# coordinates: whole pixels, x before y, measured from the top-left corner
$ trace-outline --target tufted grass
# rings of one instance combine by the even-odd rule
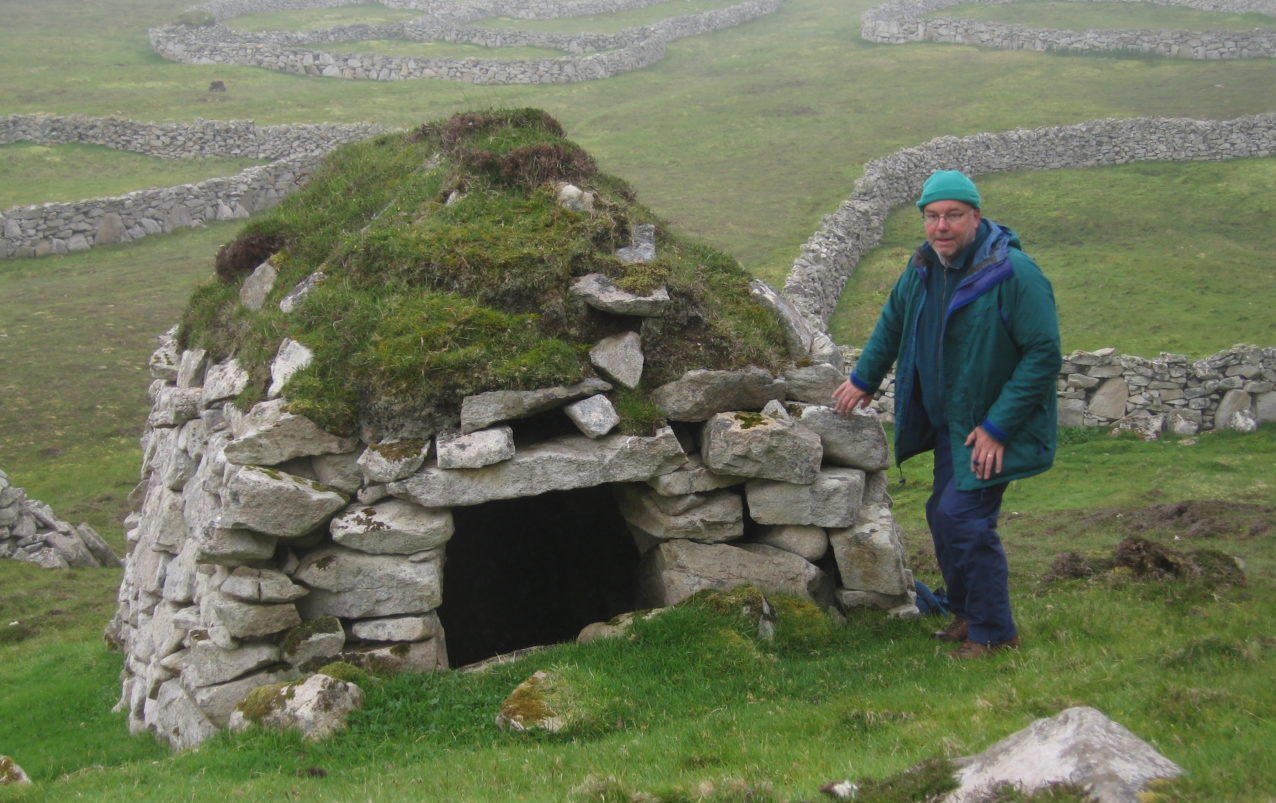
[[[421,16],[420,12],[413,9],[391,8],[379,3],[364,3],[330,8],[320,8],[251,14],[224,20],[223,24],[236,31],[253,32],[278,30],[287,31],[299,31],[320,30],[345,25],[368,24],[384,24],[412,20]]]

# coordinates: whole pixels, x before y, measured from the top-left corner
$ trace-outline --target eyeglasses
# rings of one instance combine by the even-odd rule
[[[966,216],[970,214],[969,210],[963,211],[953,211],[941,214],[930,212],[923,213],[923,218],[926,226],[937,225],[941,220],[945,221],[950,225],[955,225],[964,220]]]

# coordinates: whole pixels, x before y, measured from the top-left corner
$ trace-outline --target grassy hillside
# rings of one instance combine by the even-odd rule
[[[767,649],[706,652],[695,634],[716,625],[695,619],[649,635],[640,660],[616,648],[562,649],[486,679],[408,678],[379,687],[348,735],[322,747],[264,735],[222,740],[197,754],[171,759],[146,738],[125,739],[123,723],[107,710],[117,691],[118,658],[103,651],[98,636],[113,605],[114,573],[50,574],[0,561],[0,753],[13,754],[42,784],[32,791],[0,790],[0,799],[215,799],[288,795],[310,799],[605,800],[791,800],[814,799],[823,780],[894,773],[927,756],[968,753],[1068,704],[1095,704],[1190,770],[1167,800],[1276,800],[1271,698],[1272,516],[1275,442],[1270,426],[1257,436],[1212,435],[1157,444],[1098,436],[1065,446],[1055,471],[1009,490],[1005,530],[1028,647],[1018,656],[953,672],[924,636],[927,625],[855,618],[850,627]],[[607,173],[622,177],[669,226],[737,258],[750,272],[778,285],[801,244],[849,192],[864,162],[935,136],[1143,115],[1223,119],[1276,109],[1272,61],[1197,62],[1020,53],[941,45],[879,46],[858,40],[858,18],[870,1],[789,0],[777,14],[732,30],[675,42],[657,65],[603,82],[549,87],[484,87],[431,81],[371,84],[277,74],[258,69],[165,63],[146,46],[146,27],[173,19],[190,0],[5,0],[0,11],[0,113],[79,113],[149,120],[252,119],[262,123],[368,120],[406,128],[468,109],[533,106],[546,109]],[[1233,163],[1165,164],[989,177],[981,181],[990,216],[1016,229],[1056,284],[1066,349],[1108,347],[1151,355],[1163,348],[1200,357],[1237,342],[1273,345],[1272,158]],[[146,411],[146,361],[155,335],[177,322],[193,290],[211,277],[214,254],[241,226],[219,225],[53,259],[0,261],[0,468],[67,519],[90,521],[122,549],[125,497],[138,476],[137,436]],[[4,203],[29,203],[199,178],[201,166],[159,166],[92,149],[0,147]],[[1055,555],[1068,549],[1108,555],[1119,540],[1138,533],[1190,549],[1207,546],[1245,557],[1247,588],[1135,582],[1121,575],[1043,585]],[[580,666],[606,680],[609,726],[578,736],[517,738],[490,730],[493,707],[516,680],[549,663]],[[920,235],[914,212],[892,218],[884,244],[862,266],[833,323],[840,341],[855,343],[871,324],[879,294]],[[927,469],[922,459],[893,490],[918,574],[936,584],[918,514]],[[1212,27],[1213,18],[1185,21],[1180,10],[1139,5],[1140,27]],[[213,79],[227,83],[226,94],[205,91]]]

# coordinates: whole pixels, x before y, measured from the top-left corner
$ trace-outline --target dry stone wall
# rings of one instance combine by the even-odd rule
[[[191,124],[139,122],[109,118],[43,115],[10,115],[0,119],[0,144],[23,142],[50,145],[77,143],[94,144],[169,159],[232,156],[269,161],[234,175],[170,187],[138,190],[118,196],[70,202],[13,207],[0,212],[0,258],[27,257],[73,252],[197,226],[210,221],[239,219],[269,208],[302,185],[325,152],[343,142],[370,137],[384,129],[372,124],[338,124],[258,126],[251,122],[198,120]]]
[[[1276,114],[1270,113],[1223,120],[1197,120],[1181,118],[1109,118],[1071,125],[943,137],[893,153],[867,164],[850,197],[838,207],[804,245],[787,275],[784,292],[819,327],[824,328],[859,260],[880,242],[886,217],[896,207],[913,203],[930,173],[939,169],[958,169],[972,176],[1011,170],[1043,170],[1125,164],[1140,161],[1187,161],[1266,157],[1276,154]]]
[[[510,0],[483,0],[459,3],[398,0],[391,7],[422,10],[422,17],[402,23],[338,26],[317,31],[239,33],[220,23],[206,26],[167,25],[150,29],[151,47],[165,59],[187,63],[218,63],[260,67],[283,72],[358,80],[390,81],[429,78],[485,84],[567,83],[601,79],[650,65],[664,56],[666,42],[733,27],[776,11],[784,0],[750,0],[722,9],[675,17],[650,25],[629,28],[612,35],[593,34],[561,35],[505,29],[483,29],[468,24],[485,18],[545,19],[611,12],[653,5],[652,0],[600,0],[590,3],[514,2]],[[556,58],[534,59],[432,58],[340,53],[306,48],[375,39],[393,39],[422,42],[443,41],[497,47],[526,46],[558,49],[572,55]],[[219,20],[265,11],[347,5],[351,3],[253,0],[249,2],[211,3],[196,7]]]
[[[861,36],[868,41],[891,44],[934,42],[1016,50],[1075,52],[1118,52],[1147,54],[1165,57],[1203,60],[1269,58],[1276,57],[1276,30],[1225,31],[1113,30],[1067,31],[941,16],[924,16],[971,0],[896,0],[874,7],[864,14],[861,21]],[[1188,7],[1206,11],[1276,15],[1271,3],[1264,0],[1152,0],[1160,5]],[[1072,0],[1076,2],[1134,2],[1139,0]],[[1004,4],[1017,0],[973,0],[987,4]]]
[[[1163,352],[1155,358],[1118,354],[1111,347],[1092,352],[1076,351],[1065,357],[1057,385],[1059,401],[1059,426],[1092,426],[1134,431],[1151,440],[1166,432],[1187,436],[1218,428],[1250,433],[1263,423],[1276,422],[1276,348],[1238,345],[1203,359],[1192,360],[1184,355]],[[882,393],[872,404],[885,420],[894,419],[894,374],[883,381]],[[852,366],[859,354],[851,349],[845,357]]]
[[[783,377],[762,370],[692,371],[652,394],[671,423],[650,436],[620,435],[611,390],[638,386],[643,374],[642,320],[660,316],[671,301],[663,287],[648,296],[632,296],[596,273],[576,280],[573,296],[629,327],[600,340],[589,353],[597,376],[570,387],[488,392],[466,398],[441,431],[420,421],[389,443],[334,436],[287,409],[287,381],[313,358],[305,345],[286,339],[273,362],[268,399],[243,412],[232,403],[250,380],[234,358],[213,363],[201,349],[179,351],[170,331],[150,361],[152,406],[143,438],[143,479],[132,496],[136,508],[126,522],[127,557],[116,614],[106,634],[126,655],[121,702],[133,731],[151,730],[177,748],[194,746],[230,723],[236,706],[252,688],[297,677],[337,658],[377,670],[434,671],[450,666],[443,625],[445,561],[452,545],[477,535],[457,526],[460,508],[602,486],[611,493],[621,543],[631,544],[635,609],[673,605],[700,589],[754,584],[765,592],[797,595],[827,608],[869,606],[914,614],[913,583],[887,493],[888,446],[876,415],[837,416],[825,403],[843,376],[839,367],[800,353]],[[277,275],[268,261],[243,283],[241,303],[259,309]],[[617,253],[622,259],[650,261],[655,250],[637,230],[634,245]],[[303,303],[309,279],[285,295],[282,311]],[[565,185],[559,201],[569,205],[575,196]]]

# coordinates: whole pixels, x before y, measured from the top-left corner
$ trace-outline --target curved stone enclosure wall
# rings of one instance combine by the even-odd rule
[[[243,218],[277,204],[283,197],[301,187],[324,154],[340,143],[369,137],[385,129],[371,124],[339,124],[259,126],[249,121],[196,121],[190,124],[141,122],[80,116],[12,115],[0,118],[0,144],[27,142],[45,145],[79,143],[99,145],[169,159],[232,156],[270,161],[269,165],[253,166],[235,175],[164,188],[138,190],[120,196],[10,208],[0,212],[0,258],[39,256],[83,250],[99,245],[116,244],[213,221]]]
[[[392,81],[431,78],[485,84],[565,83],[600,79],[650,65],[664,56],[666,42],[732,27],[776,11],[784,0],[750,0],[722,9],[676,17],[609,35],[588,33],[572,35],[472,27],[468,23],[491,17],[547,19],[624,10],[652,5],[652,0],[601,0],[591,3],[514,2],[510,0],[450,3],[425,0],[400,0],[385,5],[423,11],[422,17],[402,23],[339,26],[318,31],[239,33],[220,23],[199,28],[173,24],[150,29],[151,47],[165,59],[187,63],[218,63],[260,67],[283,72],[358,80]],[[559,49],[574,55],[543,59],[432,58],[340,53],[306,49],[307,45],[327,45],[372,39],[392,39],[422,42],[443,41],[497,47],[523,46]],[[350,2],[275,0],[211,3],[196,7],[221,20],[250,13],[346,5]]]
[[[1003,4],[1017,0],[896,0],[871,8],[861,19],[861,36],[868,41],[889,44],[932,42],[1015,50],[1075,52],[1131,52],[1174,58],[1208,60],[1276,57],[1276,30],[1223,31],[1113,30],[1066,31],[948,17],[927,17],[923,15],[968,2]],[[1159,5],[1181,6],[1207,11],[1276,15],[1270,3],[1263,0],[1151,0]],[[1075,2],[1138,2],[1142,0],[1071,0]]]
[[[1276,114],[1269,113],[1219,121],[1178,118],[1103,119],[1072,125],[937,138],[868,163],[853,192],[803,246],[787,276],[784,291],[821,328],[825,327],[858,261],[881,241],[886,216],[896,207],[914,203],[929,173],[939,169],[958,169],[972,176],[1005,171],[1093,167],[1144,161],[1193,161],[1276,156]]]

